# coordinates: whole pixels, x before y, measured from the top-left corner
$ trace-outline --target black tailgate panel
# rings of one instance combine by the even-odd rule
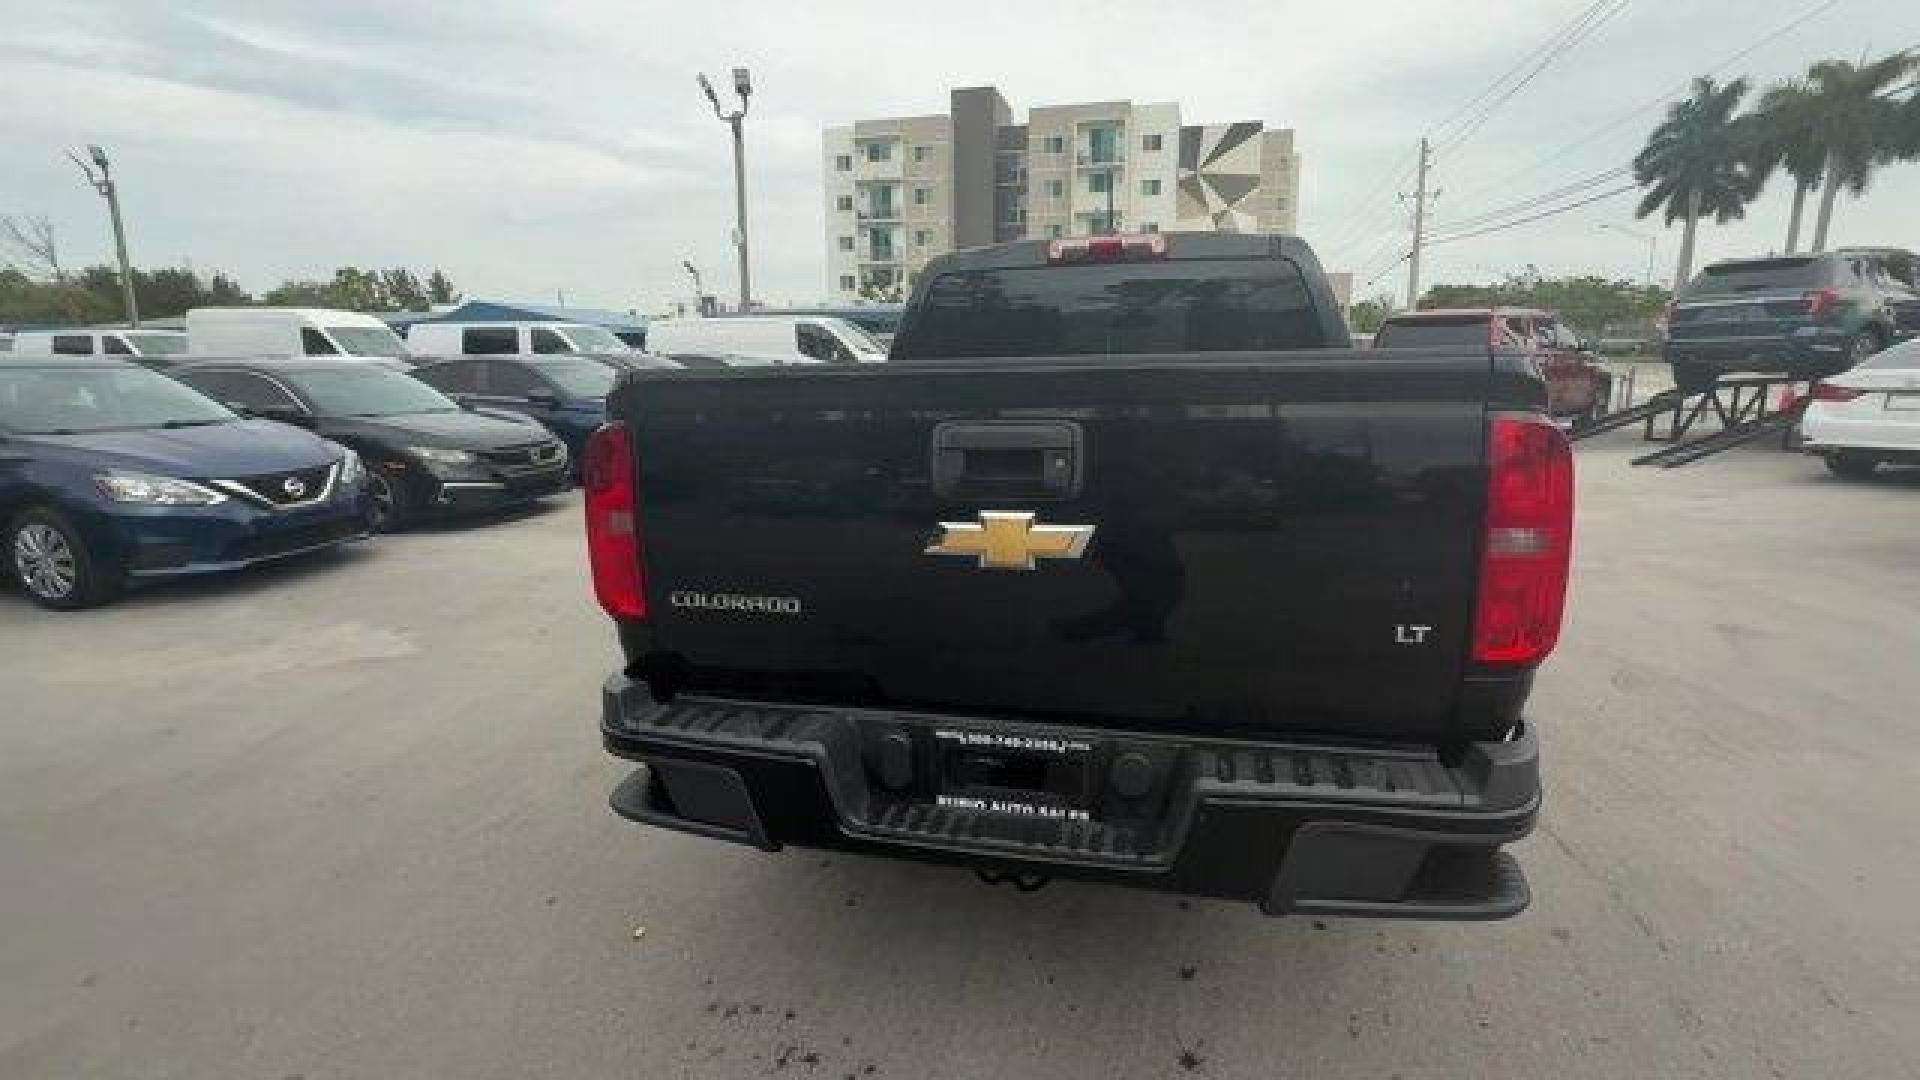
[[[1370,360],[1362,370],[1344,353],[1337,363],[1300,358],[1260,365],[1134,363],[1063,371],[1037,367],[816,369],[730,377],[642,377],[623,388],[615,410],[636,426],[654,659],[687,685],[709,691],[801,693],[859,703],[1236,731],[1297,731],[1400,738],[1444,730],[1461,679],[1479,529],[1486,360]],[[932,443],[938,424],[1067,424],[1079,433],[1078,491],[1056,498],[945,498],[934,491]],[[1094,527],[1082,558],[1039,559],[1032,570],[983,569],[975,558],[925,553],[945,522],[976,522],[980,511],[1032,511],[1037,523]],[[796,598],[798,612],[785,603],[727,606],[731,596]]]

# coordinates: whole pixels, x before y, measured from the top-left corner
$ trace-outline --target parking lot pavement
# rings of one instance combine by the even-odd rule
[[[52,616],[0,595],[0,1076],[10,1077],[883,1077],[1896,1077],[1920,1065],[1920,590],[1920,481],[1842,484],[1805,458],[1752,449],[1665,474],[1626,466],[1637,444],[1626,432],[1580,448],[1581,516],[1570,624],[1530,709],[1546,738],[1550,792],[1540,831],[1520,847],[1537,899],[1521,919],[1489,926],[1263,919],[1247,908],[1064,882],[1030,897],[979,885],[965,871],[796,852],[773,856],[623,824],[603,804],[623,770],[597,747],[595,689],[617,659],[611,633],[587,599],[574,501],[505,523],[416,533],[225,581],[150,592],[98,612]]]

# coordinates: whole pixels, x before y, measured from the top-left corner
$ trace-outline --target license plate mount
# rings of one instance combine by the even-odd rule
[[[935,800],[940,806],[1046,820],[1092,820],[1094,747],[1088,740],[1028,729],[944,726],[934,731],[937,767]]]

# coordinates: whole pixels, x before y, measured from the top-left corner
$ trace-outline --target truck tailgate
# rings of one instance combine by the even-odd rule
[[[1144,357],[1059,367],[1030,363],[743,370],[635,375],[616,392],[613,413],[633,427],[648,604],[646,669],[702,691],[1223,733],[1290,733],[1402,739],[1445,734],[1464,678],[1484,496],[1484,427],[1491,375],[1488,355],[1304,353],[1177,361]]]

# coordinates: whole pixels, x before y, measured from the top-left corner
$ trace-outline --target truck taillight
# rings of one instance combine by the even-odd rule
[[[623,423],[615,422],[601,425],[588,438],[582,464],[587,546],[596,599],[608,614],[619,618],[644,619],[647,609],[641,565],[641,540],[636,512],[635,467],[631,436]]]
[[[1056,265],[1092,262],[1150,261],[1167,258],[1169,251],[1169,239],[1161,233],[1145,233],[1059,238],[1049,242],[1047,256],[1049,264]]]
[[[1547,417],[1532,413],[1502,413],[1491,416],[1488,432],[1488,489],[1472,652],[1476,662],[1505,666],[1537,664],[1551,652],[1559,636],[1570,565],[1574,479],[1571,448],[1566,436]]]
[[[1807,290],[1801,297],[1808,317],[1817,319],[1833,309],[1839,303],[1840,295],[1837,290],[1829,288]]]

